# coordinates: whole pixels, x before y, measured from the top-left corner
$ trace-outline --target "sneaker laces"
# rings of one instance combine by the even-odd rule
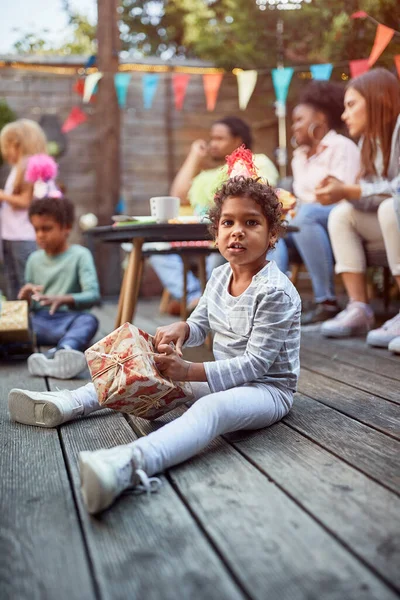
[[[162,485],[161,479],[157,477],[149,477],[144,470],[139,468],[135,470],[135,475],[139,478],[140,482],[135,487],[132,491],[136,494],[140,494],[145,492],[148,495],[158,491]]]

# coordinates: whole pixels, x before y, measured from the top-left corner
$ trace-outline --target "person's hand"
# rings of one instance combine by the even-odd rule
[[[33,294],[41,294],[39,293],[43,291],[43,286],[42,286],[29,283],[23,286],[20,290],[18,294],[18,300],[23,300],[30,301],[31,298]]]
[[[190,151],[190,155],[197,159],[198,161],[205,159],[208,154],[208,145],[206,141],[201,139],[197,139],[199,140],[196,140],[192,143]]]
[[[35,293],[32,297],[32,299],[38,302],[42,306],[50,306],[49,314],[52,315],[58,310],[58,308],[64,304],[69,304],[69,297],[67,296],[47,295],[43,295],[39,293]]]
[[[165,345],[174,342],[178,356],[182,356],[182,346],[189,336],[190,330],[189,325],[185,322],[178,322],[170,325],[157,328],[154,338],[154,347],[159,352],[163,352],[160,349],[160,345]]]
[[[154,356],[155,364],[160,372],[174,381],[183,381],[187,380],[189,369],[191,363],[182,359],[180,354],[169,344],[161,344],[157,347],[160,353]]]
[[[329,205],[337,202],[341,200],[345,197],[345,187],[342,181],[332,176],[326,176],[315,189],[316,199],[320,204],[325,205]]]

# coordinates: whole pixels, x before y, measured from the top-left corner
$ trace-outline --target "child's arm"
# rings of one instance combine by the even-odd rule
[[[180,354],[168,344],[161,344],[158,348],[160,354],[155,355],[154,359],[157,367],[162,373],[174,381],[198,381],[207,382],[207,377],[203,363],[195,363],[183,360]]]
[[[182,347],[189,336],[190,332],[189,325],[185,322],[178,322],[170,325],[157,328],[153,343],[154,347],[159,351],[159,346],[171,344],[171,342],[175,344],[176,350],[179,356],[182,356]]]
[[[20,290],[18,294],[18,300],[25,300],[29,303],[32,297],[32,295],[37,294],[41,294],[39,293],[43,291],[43,286],[30,283],[26,283]]]
[[[52,315],[63,305],[71,306],[75,306],[75,298],[71,295],[44,295],[39,293],[35,293],[30,297],[37,302],[42,306],[50,306],[49,314]]]
[[[100,300],[100,293],[98,279],[93,257],[88,249],[80,258],[78,268],[78,276],[81,292],[71,293],[74,303],[73,305],[78,309],[85,308],[89,308],[95,304]]]
[[[6,194],[1,188],[0,193],[0,204],[3,200],[8,203],[15,209],[24,210],[28,209],[31,203],[33,195],[33,185],[28,183],[24,183],[22,187],[21,192],[17,194]]]

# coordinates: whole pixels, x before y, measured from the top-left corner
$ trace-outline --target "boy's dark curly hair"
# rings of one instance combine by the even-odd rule
[[[224,201],[230,197],[249,198],[253,200],[260,206],[262,211],[268,222],[271,241],[270,245],[270,249],[274,248],[277,237],[283,226],[282,219],[282,204],[279,200],[276,193],[272,187],[258,179],[247,178],[243,176],[237,176],[230,179],[221,186],[217,191],[214,197],[214,205],[209,209],[208,216],[211,222],[209,229],[214,239],[217,237],[218,227]]]
[[[34,215],[47,216],[51,216],[57,223],[63,227],[73,227],[75,213],[74,206],[70,200],[64,197],[58,198],[52,198],[47,197],[39,199],[34,197],[29,209],[29,219]]]
[[[306,104],[325,114],[330,128],[335,130],[339,130],[344,126],[341,117],[344,110],[344,96],[345,90],[339,83],[324,81],[312,81],[305,87],[300,96],[297,104]]]

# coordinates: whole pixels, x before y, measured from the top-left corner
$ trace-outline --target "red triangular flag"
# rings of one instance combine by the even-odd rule
[[[71,110],[62,127],[62,132],[66,133],[72,130],[87,120],[87,116],[79,107],[75,106]]]
[[[395,63],[398,75],[400,78],[400,55],[395,55],[394,58]]]
[[[368,14],[364,11],[358,11],[354,13],[350,16],[351,19],[364,18],[368,17]]]
[[[354,78],[362,74],[367,71],[368,71],[369,67],[369,59],[356,59],[358,60],[349,61],[349,65],[351,77]]]
[[[387,46],[391,40],[394,34],[394,30],[382,24],[378,24],[374,43],[368,62],[371,67],[377,60]]]
[[[174,93],[175,102],[175,106],[176,110],[181,110],[183,107],[187,86],[190,78],[190,74],[180,73],[173,74],[172,80]]]
[[[223,73],[216,73],[212,74],[203,74],[203,84],[206,98],[207,110],[212,111],[214,110],[219,90],[223,77]]]

